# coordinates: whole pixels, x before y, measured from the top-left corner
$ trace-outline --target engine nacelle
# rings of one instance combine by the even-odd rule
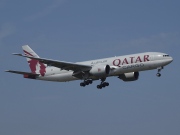
[[[92,68],[89,73],[95,76],[102,77],[107,77],[105,76],[109,75],[110,71],[110,66],[108,65],[100,65],[96,66],[92,67]]]
[[[122,74],[118,77],[124,81],[134,81],[138,80],[139,76],[139,72],[132,72],[128,73]]]

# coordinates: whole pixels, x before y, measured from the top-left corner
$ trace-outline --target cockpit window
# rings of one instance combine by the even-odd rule
[[[169,57],[169,55],[163,55],[163,57]]]

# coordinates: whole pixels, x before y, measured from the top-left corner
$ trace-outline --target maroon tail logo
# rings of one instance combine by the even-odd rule
[[[46,72],[46,66],[42,63],[37,60],[33,59],[31,59],[27,62],[29,63],[30,70],[31,68],[32,73],[36,73],[36,72],[38,69],[36,69],[39,64],[39,66],[40,70],[39,68],[39,74],[40,72],[41,76],[44,76]],[[25,55],[28,56],[32,56],[33,58],[33,55],[28,52],[24,50]]]

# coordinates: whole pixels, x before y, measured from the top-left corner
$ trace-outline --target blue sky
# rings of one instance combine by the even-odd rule
[[[61,134],[66,135],[108,135],[110,134],[117,135],[121,134],[126,135],[134,134],[132,135],[167,135],[171,134],[176,135],[180,134],[180,94],[179,87],[180,87],[178,70],[180,66],[179,58],[180,42],[180,16],[179,0],[92,0],[53,0],[49,1],[39,0],[0,0],[0,52],[1,71],[0,84],[0,134],[7,135],[57,135]],[[10,54],[14,52],[22,52],[21,45],[28,44],[42,57],[73,62],[128,54],[141,52],[152,51],[164,52],[170,54],[174,59],[173,63],[164,68],[161,79],[156,77],[156,70],[144,72],[140,72],[140,77],[138,81],[125,83],[115,77],[107,78],[110,86],[102,90],[97,90],[96,86],[99,82],[97,81],[88,87],[82,88],[79,85],[80,81],[65,83],[47,82],[24,79],[19,75],[5,73],[4,70],[9,69],[29,71],[29,68],[25,59]]]

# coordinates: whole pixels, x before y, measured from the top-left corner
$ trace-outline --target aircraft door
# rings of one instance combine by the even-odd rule
[[[150,61],[153,61],[154,59],[154,55],[151,55],[150,57]]]
[[[155,68],[156,66],[155,62],[152,62],[156,59],[154,55],[151,55],[150,57],[151,65],[150,63],[149,68]]]

